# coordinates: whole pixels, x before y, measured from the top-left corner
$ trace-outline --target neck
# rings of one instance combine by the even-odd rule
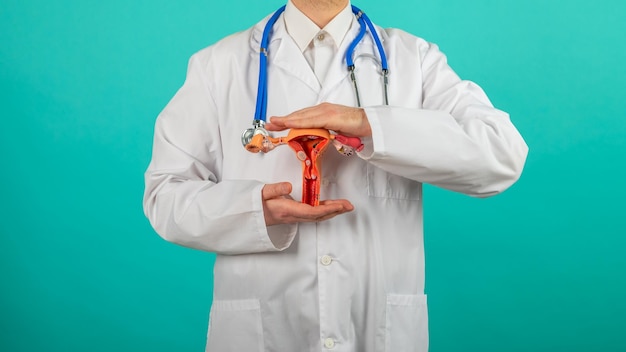
[[[348,0],[291,0],[294,5],[320,28],[324,28],[332,19],[348,5]]]

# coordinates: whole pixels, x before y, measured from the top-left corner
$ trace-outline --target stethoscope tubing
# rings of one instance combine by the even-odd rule
[[[268,50],[270,34],[273,27],[276,22],[287,6],[283,4],[270,18],[264,28],[260,45],[259,75],[257,93],[257,98],[253,126],[253,130],[262,129],[266,121],[268,96],[267,71]],[[346,52],[346,63],[350,72],[355,92],[358,107],[361,107],[360,97],[355,75],[354,51],[365,35],[368,27],[373,39],[377,47],[384,79],[384,101],[386,106],[388,103],[387,95],[388,75],[388,64],[385,52],[375,27],[365,13],[355,6],[352,6],[352,11],[355,15],[360,25],[360,29],[358,34],[355,39],[351,42]],[[245,130],[243,135],[246,136]]]
[[[254,120],[251,128],[244,130],[241,139],[244,146],[248,144],[254,135],[261,134],[267,136],[268,132],[264,128],[267,117],[267,71],[268,49],[271,31],[279,17],[285,10],[286,5],[283,5],[272,15],[265,25],[261,39],[261,43],[259,51],[259,80],[257,88],[257,96],[256,107],[254,113]],[[387,91],[389,70],[387,66],[387,57],[384,49],[374,25],[363,11],[356,6],[352,6],[352,10],[360,26],[359,32],[351,43],[346,51],[346,62],[356,97],[357,106],[361,107],[361,99],[355,73],[354,56],[354,52],[356,48],[363,39],[368,28],[378,50],[383,77],[384,104],[388,105]]]
[[[274,13],[268,21],[264,29],[260,46],[260,62],[259,77],[257,93],[257,100],[255,114],[254,118],[255,124],[259,124],[259,121],[266,122],[267,104],[268,99],[267,96],[267,68],[268,48],[270,33],[273,26],[285,9],[285,4]]]
[[[346,55],[346,62],[348,67],[354,66],[353,56],[356,46],[360,43],[364,36],[366,27],[370,29],[370,33],[377,47],[380,56],[381,62],[381,66],[383,71],[388,71],[388,64],[384,48],[380,39],[378,35],[375,27],[367,15],[361,10],[357,6],[352,5],[352,10],[355,15],[361,26],[361,30],[355,39],[348,48]]]

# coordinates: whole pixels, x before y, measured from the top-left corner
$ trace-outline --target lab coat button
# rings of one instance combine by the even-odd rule
[[[328,349],[332,349],[335,345],[335,343],[333,339],[331,338],[326,338],[324,342],[324,346]]]
[[[325,255],[321,257],[321,263],[325,266],[327,266],[331,264],[333,259],[329,255]]]
[[[323,41],[325,38],[325,34],[323,33],[319,34],[317,37],[318,41]]]

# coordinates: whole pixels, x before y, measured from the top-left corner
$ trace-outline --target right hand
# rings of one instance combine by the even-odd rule
[[[354,207],[349,201],[344,199],[336,200],[329,200],[321,201],[319,205],[314,207],[310,205],[293,200],[289,195],[292,189],[292,185],[286,181],[281,183],[267,184],[263,187],[262,192],[263,208],[266,226],[304,222],[315,222],[327,220],[341,214],[352,211]]]

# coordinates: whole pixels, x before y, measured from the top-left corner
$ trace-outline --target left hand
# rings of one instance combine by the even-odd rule
[[[329,103],[323,103],[315,106],[296,111],[286,116],[280,117],[271,117],[269,122],[264,127],[269,131],[281,131],[286,129],[297,128],[301,129],[308,128],[322,128],[334,131],[347,136],[364,137],[368,137],[372,135],[371,128],[365,112],[362,108],[358,108]]]
[[[320,201],[319,206],[313,206],[293,200],[289,195],[292,190],[292,185],[287,182],[281,182],[273,184],[267,184],[263,187],[262,191],[263,211],[266,225],[286,224],[304,222],[318,222],[330,219],[338,215],[352,211],[355,207],[346,199]]]

